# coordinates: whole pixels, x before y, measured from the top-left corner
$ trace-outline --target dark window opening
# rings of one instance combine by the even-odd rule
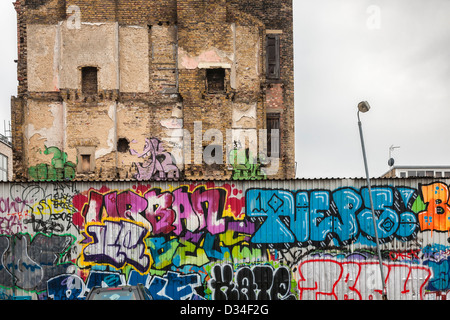
[[[125,153],[129,151],[130,147],[129,141],[125,138],[119,138],[117,142],[117,151],[123,153]]]
[[[267,35],[266,42],[267,40],[266,49],[266,68],[267,66],[266,74],[267,78],[272,79],[280,79],[280,43],[278,35]]]
[[[98,82],[97,75],[98,71],[96,67],[83,67],[82,70],[82,93],[85,95],[96,95],[98,91]]]
[[[215,69],[208,69],[206,70],[207,86],[208,92],[211,93],[223,92],[225,89],[225,69],[219,68]]]
[[[278,157],[280,153],[280,143],[279,134],[277,141],[272,140],[272,134],[271,130],[274,129],[280,130],[280,114],[278,113],[268,113],[267,116],[267,156],[270,157]],[[272,148],[274,149],[274,153],[272,153]]]
[[[77,172],[80,173],[85,173],[94,172],[95,170],[95,147],[91,146],[80,146],[78,147],[77,148]]]
[[[81,163],[81,168],[82,172],[87,172],[91,171],[91,156],[89,155],[81,155],[82,165]]]

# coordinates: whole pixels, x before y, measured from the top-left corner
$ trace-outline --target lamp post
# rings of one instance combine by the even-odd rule
[[[376,240],[376,244],[379,262],[382,287],[383,285],[382,296],[383,300],[387,300],[387,296],[385,283],[382,262],[379,244],[379,241],[377,229],[377,220],[374,209],[373,202],[370,179],[369,174],[366,155],[364,140],[363,135],[362,126],[360,118],[360,112],[365,113],[370,110],[370,106],[367,101],[363,101],[358,104],[358,114],[357,112],[360,138],[364,162],[366,176],[369,194],[371,208],[375,235]]]

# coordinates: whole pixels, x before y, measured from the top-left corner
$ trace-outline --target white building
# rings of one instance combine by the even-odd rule
[[[450,166],[418,166],[394,166],[387,172],[381,178],[392,178],[396,177],[400,178],[419,177],[423,177],[446,178],[450,178]]]
[[[11,181],[13,178],[12,167],[13,169],[12,156],[12,145],[9,139],[5,136],[1,134],[0,135],[0,181]]]

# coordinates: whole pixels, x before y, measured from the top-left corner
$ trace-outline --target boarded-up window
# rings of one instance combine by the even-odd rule
[[[279,35],[274,35],[270,34],[272,35],[267,35],[266,40],[266,69],[267,67],[266,74],[267,78],[272,79],[280,79],[280,46]]]
[[[268,113],[267,116],[267,155],[270,157],[279,157],[280,151],[280,143],[279,134],[273,137],[272,136],[272,129],[276,129],[279,130],[280,128],[280,114],[278,113]],[[272,152],[272,147],[273,149],[274,152]],[[273,138],[277,137],[277,139]]]
[[[91,146],[79,146],[81,147],[77,147],[77,172],[80,173],[87,173],[94,172],[95,170],[95,147]]]
[[[213,69],[207,69],[206,72],[207,85],[207,89],[209,93],[214,93],[223,92],[225,89],[225,69],[221,68],[215,68]]]
[[[95,67],[84,67],[80,70],[82,70],[82,93],[85,95],[93,95],[97,94],[98,90],[98,86],[97,81],[98,83],[97,74],[97,68]]]

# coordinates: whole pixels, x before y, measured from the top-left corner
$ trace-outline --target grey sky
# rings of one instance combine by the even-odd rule
[[[296,159],[298,177],[363,177],[364,171],[357,122],[357,102],[368,100],[373,109],[361,116],[371,176],[379,176],[388,170],[389,145],[401,146],[393,152],[396,164],[411,165],[450,165],[450,149],[447,145],[450,115],[450,25],[448,18],[450,11],[450,0],[294,0],[295,66]],[[11,1],[0,1],[0,21],[2,49],[0,53],[0,134],[4,131],[4,121],[10,121],[10,97],[16,94],[16,65],[13,60],[17,58],[15,11]]]
[[[296,159],[298,163],[297,177],[361,177],[365,175],[357,123],[357,102],[367,100],[373,109],[361,116],[371,176],[379,176],[389,169],[387,163],[390,145],[401,146],[392,153],[398,165],[439,165],[450,164],[450,149],[446,147],[450,114],[450,25],[448,17],[450,10],[450,1],[444,0],[318,0],[312,1],[294,0],[295,22],[296,138]],[[375,12],[379,15],[378,26],[373,20]]]
[[[16,95],[17,89],[17,66],[14,61],[17,57],[16,32],[17,32],[16,23],[16,15],[12,1],[7,0],[7,1],[0,1],[0,36],[2,47],[0,51],[0,133],[4,134],[5,122],[7,127],[10,120],[10,102],[11,96]]]

